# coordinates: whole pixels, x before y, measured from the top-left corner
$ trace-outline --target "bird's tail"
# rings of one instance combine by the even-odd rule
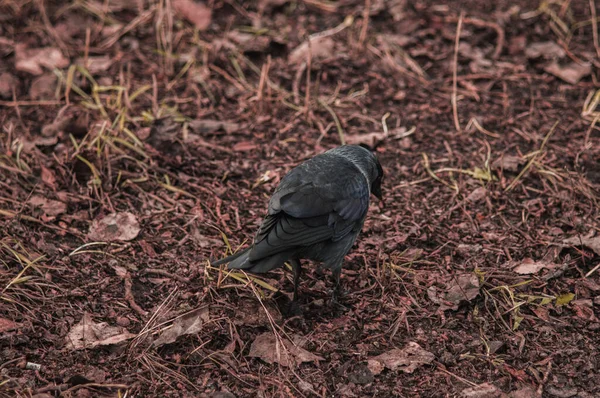
[[[210,266],[217,266],[229,263],[229,268],[242,269],[246,269],[252,266],[248,258],[250,249],[253,247],[249,245],[249,247],[236,253],[232,255],[216,261],[212,262]]]

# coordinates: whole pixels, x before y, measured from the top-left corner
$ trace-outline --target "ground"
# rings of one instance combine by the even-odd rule
[[[600,225],[598,206],[600,187],[599,77],[600,55],[595,1],[361,1],[211,0],[204,4],[186,0],[136,1],[3,1],[0,11],[0,395],[26,397],[72,396],[357,397],[600,397]],[[247,245],[264,215],[270,193],[284,174],[301,161],[343,142],[371,145],[385,169],[384,201],[372,200],[367,221],[342,273],[344,311],[330,305],[330,273],[308,264],[301,281],[302,315],[289,318],[284,312],[292,289],[291,272],[277,271],[259,277],[210,266],[210,261]]]

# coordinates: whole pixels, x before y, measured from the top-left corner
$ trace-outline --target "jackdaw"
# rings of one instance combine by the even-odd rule
[[[213,265],[228,264],[229,269],[241,269],[255,273],[264,273],[282,266],[287,260],[292,266],[294,282],[293,306],[297,305],[298,285],[301,269],[301,259],[318,261],[331,270],[334,280],[332,303],[337,304],[342,265],[345,255],[349,252],[362,228],[368,211],[371,193],[382,200],[381,189],[383,170],[376,156],[368,149],[355,145],[344,145],[315,156],[296,167],[283,177],[270,200],[267,214],[260,227],[251,246],[229,257],[216,261]]]

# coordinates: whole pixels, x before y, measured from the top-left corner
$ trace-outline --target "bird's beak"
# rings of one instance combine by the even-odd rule
[[[375,187],[372,193],[380,200],[383,200],[381,188],[380,186],[376,187]]]

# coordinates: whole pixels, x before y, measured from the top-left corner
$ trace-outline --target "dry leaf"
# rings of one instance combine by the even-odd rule
[[[56,189],[56,178],[54,174],[51,170],[47,168],[42,165],[41,168],[41,178],[43,182],[49,186],[54,189]]]
[[[498,168],[509,171],[513,172],[517,171],[520,165],[525,163],[524,159],[518,156],[509,155],[505,155],[492,163],[492,167],[498,169]]]
[[[590,63],[580,64],[573,62],[563,66],[560,66],[557,62],[553,62],[544,68],[544,71],[553,75],[563,80],[568,83],[572,84],[576,84],[584,77],[591,74],[592,69]]]
[[[290,53],[289,60],[290,64],[300,64],[308,59],[309,51],[312,55],[312,61],[314,61],[325,58],[332,55],[334,46],[334,40],[329,37],[317,37],[310,39],[310,46],[309,41],[305,41],[297,47]]]
[[[128,241],[136,238],[140,231],[140,226],[134,214],[127,212],[122,212],[120,213],[111,213],[102,218],[93,221],[88,234],[88,239],[95,241]]]
[[[198,30],[203,31],[207,29],[210,25],[212,17],[212,10],[202,3],[198,3],[191,0],[176,0],[172,3],[176,12],[193,24]]]
[[[426,364],[430,364],[435,358],[434,354],[423,349],[416,342],[409,342],[403,349],[394,349],[368,360],[368,367],[374,375],[381,373],[384,367],[393,371],[398,370],[408,373],[412,373],[416,369]]]
[[[113,62],[112,58],[108,55],[102,56],[91,56],[87,58],[87,64],[84,58],[80,58],[76,60],[76,64],[83,66],[93,75],[98,74],[105,71],[109,69]]]
[[[445,303],[442,304],[440,308],[443,310],[450,309],[456,310],[461,301],[470,301],[476,297],[479,293],[480,287],[480,281],[476,274],[468,273],[470,274],[464,274],[452,277],[450,284],[444,298]]]
[[[66,347],[71,350],[77,350],[87,348],[92,348],[97,346],[117,344],[135,337],[135,334],[130,333],[124,328],[116,326],[110,326],[105,322],[95,323],[89,314],[85,313],[81,321],[72,327],[66,338]]]
[[[484,383],[479,385],[462,390],[460,396],[463,398],[499,398],[507,396],[494,385],[489,383]]]
[[[12,330],[16,329],[21,325],[17,323],[5,318],[0,318],[0,333],[3,333]]]
[[[0,98],[8,99],[12,98],[13,94],[13,90],[17,89],[19,82],[17,78],[8,72],[3,72],[5,73],[0,73]]]
[[[525,54],[528,58],[533,59],[542,57],[547,59],[558,58],[563,58],[566,54],[563,48],[556,43],[551,41],[543,42],[531,43],[525,50]]]
[[[153,346],[158,347],[175,342],[177,338],[183,335],[197,334],[201,330],[205,323],[210,320],[209,311],[208,307],[202,307],[175,319],[171,327],[163,331],[158,338],[154,341]]]
[[[346,136],[346,143],[349,144],[356,145],[361,144],[365,144],[371,147],[375,147],[379,143],[383,141],[388,136],[383,132],[374,133],[358,134],[350,135]]]
[[[470,202],[475,203],[485,198],[487,194],[487,189],[484,187],[478,187],[470,193],[466,199],[466,200]]]
[[[323,358],[313,354],[295,345],[283,337],[279,342],[284,344],[278,344],[275,335],[270,332],[266,332],[257,337],[252,344],[248,355],[251,357],[257,357],[270,364],[274,363],[278,363],[283,366],[288,367],[293,367],[300,363],[318,361],[323,360]]]
[[[518,274],[527,275],[534,274],[538,272],[543,269],[550,269],[557,268],[558,264],[541,261],[535,261],[530,258],[526,258],[512,270]]]
[[[55,200],[51,200],[45,197],[34,195],[27,202],[35,208],[40,207],[43,212],[48,216],[57,216],[66,212],[67,208],[66,204],[60,201]]]
[[[593,251],[598,255],[600,255],[600,235],[593,238],[589,235],[585,237],[575,236],[564,240],[563,243],[569,245],[578,246],[582,245],[587,247]]]
[[[256,149],[258,147],[255,143],[248,141],[244,141],[238,143],[233,146],[233,150],[238,152],[242,152],[249,151]]]
[[[19,71],[26,72],[35,75],[40,75],[44,73],[42,67],[51,70],[55,68],[66,68],[69,64],[69,60],[63,56],[59,49],[51,47],[32,49],[27,49],[25,44],[20,43],[15,46],[15,69]]]
[[[33,80],[29,89],[29,96],[31,99],[50,100],[55,98],[56,89],[57,83],[57,77],[52,73],[47,73],[38,77]]]
[[[222,121],[205,119],[198,119],[189,122],[189,128],[193,131],[199,134],[208,134],[213,133],[219,130],[224,131],[229,134],[236,132],[241,128],[240,124],[226,121]]]

